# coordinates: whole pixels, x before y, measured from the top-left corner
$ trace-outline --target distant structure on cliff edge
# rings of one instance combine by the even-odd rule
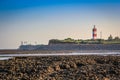
[[[36,45],[37,44],[35,41],[35,45],[32,45],[27,43],[27,41],[25,41],[23,42],[22,40],[21,44],[18,49],[21,50],[50,50],[48,51],[53,50],[120,50],[120,39],[117,35],[114,39],[111,34],[110,36],[109,36],[107,40],[102,39],[102,32],[100,32],[100,38],[97,38],[97,28],[95,26],[95,24],[92,30],[92,39],[85,39],[87,40],[80,39],[76,39],[76,40],[71,38],[67,38],[62,40],[57,39],[53,39],[49,40],[48,44],[46,45],[39,45],[41,44]]]
[[[96,40],[97,36],[97,30],[94,24],[94,28],[92,30],[92,36],[93,40]]]

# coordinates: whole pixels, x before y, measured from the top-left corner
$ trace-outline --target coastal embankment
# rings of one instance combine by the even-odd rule
[[[63,50],[68,50],[73,51],[77,50],[75,51],[80,50],[120,50],[120,44],[53,44],[49,45],[21,45],[19,48],[19,50],[47,50],[51,51],[49,50],[53,51],[54,49],[54,51]]]

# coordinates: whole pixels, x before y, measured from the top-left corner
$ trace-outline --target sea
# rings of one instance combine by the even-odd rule
[[[30,53],[24,54],[26,53],[22,54],[0,54],[0,60],[8,60],[13,58],[14,57],[23,57],[36,56],[70,56],[74,55],[72,56],[79,55],[92,55],[105,56],[120,56],[120,52],[116,51],[118,52],[111,51],[113,52],[78,52],[64,53],[44,53],[46,54],[40,53],[36,53],[28,54]]]

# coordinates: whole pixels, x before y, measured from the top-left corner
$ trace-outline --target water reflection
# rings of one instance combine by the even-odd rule
[[[120,52],[104,52],[100,53],[49,53],[43,54],[39,53],[27,54],[0,54],[0,60],[7,60],[14,57],[22,57],[35,56],[64,56],[77,55],[93,55],[106,56],[110,56],[108,55],[115,56],[120,56]]]
[[[12,58],[14,57],[0,57],[0,60],[7,60]]]

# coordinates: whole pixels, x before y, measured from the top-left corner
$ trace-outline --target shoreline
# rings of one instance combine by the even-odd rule
[[[120,50],[21,50],[15,49],[17,50],[13,49],[15,50],[0,50],[0,54],[31,54],[38,53],[39,55],[39,53],[43,54],[50,53],[98,53],[111,52],[120,52]]]
[[[75,52],[72,53],[44,53],[46,54],[40,53],[30,53],[24,54],[26,53],[22,54],[24,53],[19,54],[21,53],[17,54],[0,54],[0,57],[28,57],[35,56],[33,57],[41,56],[39,57],[52,56],[77,56],[84,55],[82,56],[87,55],[85,56],[89,55],[87,56],[91,55],[95,56],[93,55],[100,56],[120,56],[120,52],[99,52],[95,53],[97,52],[91,53],[93,52],[90,53],[86,52],[88,53],[83,52],[85,53],[79,52],[81,53]]]

